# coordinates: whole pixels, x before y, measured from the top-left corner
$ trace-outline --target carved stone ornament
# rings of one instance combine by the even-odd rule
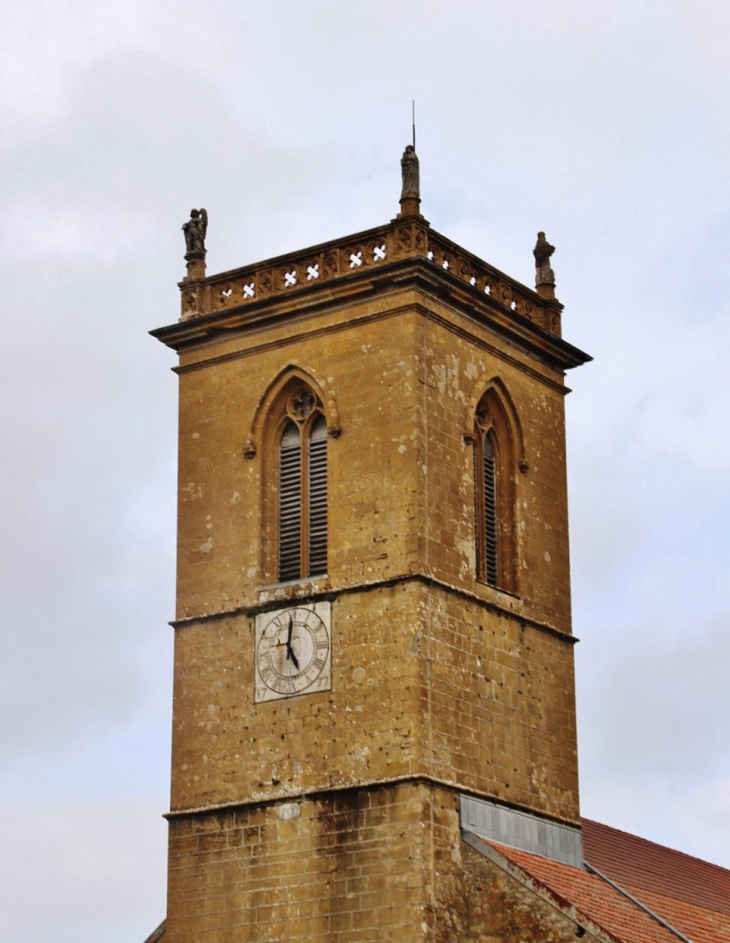
[[[396,239],[399,250],[406,252],[411,249],[413,242],[412,232],[410,227],[401,227],[396,230]]]
[[[182,227],[184,233],[186,246],[186,261],[204,260],[206,255],[205,240],[207,232],[208,216],[206,209],[191,209],[190,218]]]
[[[197,311],[198,296],[196,289],[185,291],[183,297],[183,304],[184,312],[188,313]]]
[[[328,251],[324,253],[323,264],[323,269],[325,277],[334,277],[338,271],[338,259],[337,254],[333,251]]]

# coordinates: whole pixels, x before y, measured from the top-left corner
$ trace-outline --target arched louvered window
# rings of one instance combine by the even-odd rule
[[[482,567],[481,577],[490,585],[496,586],[498,571],[497,518],[497,504],[494,451],[492,444],[492,437],[488,432],[481,441],[481,449],[477,449],[477,453],[481,452],[479,467],[476,471],[481,478],[480,489],[483,505],[481,512],[483,535],[480,535],[480,552]]]
[[[491,586],[512,591],[515,583],[514,565],[515,541],[513,483],[509,425],[497,399],[487,393],[476,410],[474,443],[475,517],[477,579]]]
[[[324,416],[319,414],[312,424],[308,442],[309,461],[308,468],[308,576],[327,573],[327,430]]]
[[[327,432],[326,421],[316,396],[307,386],[300,386],[289,397],[279,445],[278,556],[278,578],[281,582],[326,574],[327,569]]]
[[[279,579],[283,581],[301,576],[302,483],[301,428],[291,420],[286,424],[282,437],[279,453]]]

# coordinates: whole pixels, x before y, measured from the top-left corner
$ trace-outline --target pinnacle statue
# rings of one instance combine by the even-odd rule
[[[555,285],[555,275],[550,265],[550,259],[556,248],[548,242],[543,231],[537,233],[537,241],[533,251],[536,268],[536,287],[542,284]]]
[[[207,233],[208,217],[206,208],[190,210],[190,219],[183,224],[182,228],[185,237],[186,249],[185,259],[189,262],[198,260],[203,261],[206,255],[205,238]]]
[[[410,144],[406,146],[401,162],[402,174],[402,188],[401,199],[408,197],[420,197],[419,162],[414,145]]]

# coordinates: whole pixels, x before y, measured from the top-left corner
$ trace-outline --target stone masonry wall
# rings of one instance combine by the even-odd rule
[[[458,789],[575,823],[578,806],[573,667],[570,615],[562,373],[535,349],[518,345],[486,319],[413,282],[332,287],[292,307],[287,301],[191,344],[181,352],[178,577],[173,734],[172,810],[171,832],[168,931],[171,941],[312,940],[344,941],[421,940],[519,940],[520,920],[500,928],[482,903],[488,898],[508,909],[519,894],[460,841],[456,800]],[[320,579],[278,586],[275,575],[276,443],[266,417],[277,385],[293,373],[308,377],[323,403],[333,435],[328,440],[328,574]],[[515,417],[514,460],[516,589],[510,594],[475,579],[473,448],[468,439],[477,400],[496,377]],[[312,599],[330,599],[332,606],[332,690],[254,705],[254,625],[257,612]],[[565,938],[543,920],[538,909],[526,941]],[[298,818],[279,818],[281,803],[295,803]]]
[[[167,938],[173,943],[241,943],[245,941],[328,941],[332,943],[424,939],[425,907],[423,898],[426,834],[422,826],[423,801],[417,789],[405,786],[389,790],[352,790],[296,804],[299,817],[287,822],[278,817],[281,804],[181,819],[171,822]]]
[[[543,622],[565,632],[569,625],[562,397],[554,373],[475,322],[466,335],[464,315],[423,293],[400,291],[223,339],[183,357],[180,410],[179,617],[176,646],[172,808],[185,808],[249,798],[273,798],[283,791],[345,785],[419,773],[570,821],[578,815],[571,647],[558,636],[535,627]],[[291,364],[308,371],[330,409],[334,400],[343,434],[328,441],[329,573],[324,579],[284,588],[262,583],[271,536],[265,503],[275,483],[266,463],[273,448],[260,415],[268,387]],[[516,475],[519,570],[518,594],[512,596],[479,583],[474,578],[473,447],[464,440],[476,396],[493,376],[500,376],[515,405],[529,471]],[[333,692],[253,706],[253,620],[257,608],[319,594],[333,597]],[[241,452],[253,429],[257,455],[247,460]],[[394,585],[417,575],[435,583]]]
[[[246,799],[257,801],[316,790],[416,775],[430,776],[459,788],[573,822],[577,796],[572,660],[568,642],[509,616],[488,611],[479,602],[417,580],[341,595],[332,604],[332,691],[254,704],[254,619],[244,616],[193,623],[177,630],[175,681],[175,734],[173,742],[173,810]]]
[[[264,423],[256,423],[268,387],[290,365],[302,366],[337,409],[342,436],[328,441],[330,532],[328,580],[310,589],[337,589],[419,571],[471,591],[488,601],[569,633],[569,589],[562,375],[465,315],[420,292],[401,290],[308,316],[220,339],[183,355],[180,394],[180,459],[178,619],[254,605],[276,594],[261,589],[276,581],[271,567],[273,524],[264,514],[276,487],[270,465],[275,443],[266,440]],[[473,448],[462,438],[473,422],[473,398],[494,377],[499,377],[512,400],[520,425],[526,471],[514,470],[517,500],[518,592],[510,597],[474,579]],[[250,460],[242,454],[253,427],[256,453]]]
[[[570,633],[570,589],[563,383],[531,357],[518,354],[514,347],[473,324],[466,335],[462,317],[449,307],[430,297],[421,324],[421,336],[418,351],[418,410],[425,453],[420,471],[419,491],[425,496],[424,520],[420,523],[425,540],[421,563],[427,571],[452,584],[478,593],[482,598]],[[464,442],[464,434],[472,430],[474,408],[489,383],[496,378],[515,412],[513,477],[515,489],[516,592],[510,596],[475,581],[473,446]]]
[[[170,822],[169,910],[166,937],[172,943],[253,943],[257,941],[306,941],[310,943],[419,943],[567,943],[575,938],[575,924],[467,845],[460,837],[456,793],[412,782],[392,787],[347,790],[294,803],[282,803],[181,818]]]

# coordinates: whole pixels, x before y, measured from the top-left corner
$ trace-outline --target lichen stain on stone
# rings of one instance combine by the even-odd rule
[[[369,761],[369,756],[370,752],[367,746],[359,747],[361,746],[356,746],[353,748],[352,755],[355,760],[366,763]]]
[[[446,362],[442,364],[434,364],[432,368],[433,373],[436,379],[436,385],[441,395],[446,395],[450,398],[463,398],[463,394],[460,388],[460,379],[459,358],[454,354],[448,354],[446,357]]]
[[[461,557],[460,568],[462,575],[467,575],[462,571],[472,572],[475,566],[476,558],[476,550],[473,538],[460,538],[456,537],[454,543],[455,548]]]

